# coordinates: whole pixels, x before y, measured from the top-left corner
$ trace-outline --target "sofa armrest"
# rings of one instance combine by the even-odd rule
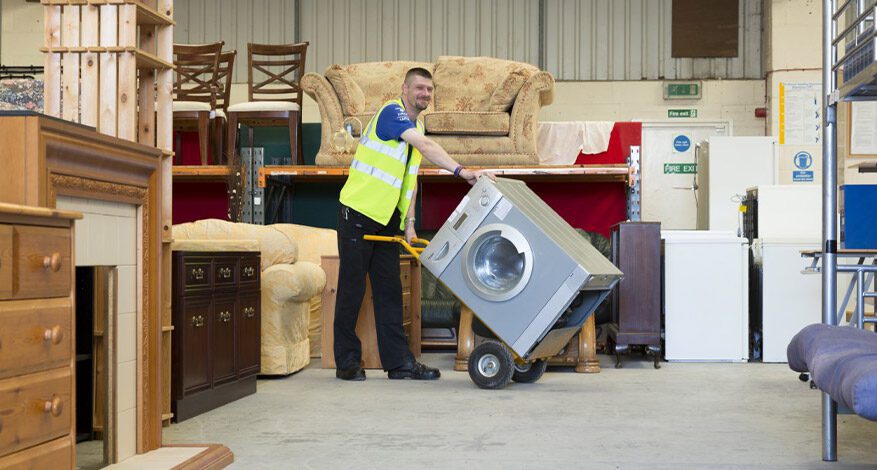
[[[316,264],[304,261],[300,261],[294,264],[275,264],[261,272],[262,293],[263,297],[269,295],[277,301],[290,300],[300,302],[306,302],[312,297],[321,293],[326,283],[326,277],[324,271]]]
[[[304,75],[301,79],[300,84],[303,91],[316,101],[319,107],[322,122],[321,129],[321,148],[330,148],[332,134],[336,131],[342,128],[343,120],[343,114],[340,101],[335,90],[329,82],[324,76],[312,72]]]
[[[518,94],[511,111],[510,136],[515,146],[515,150],[522,153],[536,154],[536,126],[539,112],[541,107],[550,104],[553,100],[554,80],[550,73],[544,71],[540,71],[529,78],[524,84]]]
[[[294,239],[299,249],[298,253],[300,261],[307,261],[319,265],[321,262],[321,256],[327,256],[338,255],[337,238],[336,230],[331,229],[321,228],[295,224],[275,224],[274,226],[288,234]]]

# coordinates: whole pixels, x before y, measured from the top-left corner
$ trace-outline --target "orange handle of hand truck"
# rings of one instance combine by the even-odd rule
[[[412,255],[419,260],[419,255],[424,249],[424,247],[413,247],[401,236],[392,236],[364,235],[363,239],[370,241],[375,241],[399,243]],[[414,238],[411,243],[418,243],[416,244],[428,245],[430,241],[419,238]]]

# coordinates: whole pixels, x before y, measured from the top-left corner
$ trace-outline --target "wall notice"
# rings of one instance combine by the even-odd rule
[[[861,101],[863,102],[852,102],[851,117],[850,155],[864,155],[869,156],[877,154],[877,102]]]
[[[779,144],[801,145],[820,144],[822,135],[821,122],[822,114],[820,94],[822,85],[818,83],[781,83],[779,85]]]

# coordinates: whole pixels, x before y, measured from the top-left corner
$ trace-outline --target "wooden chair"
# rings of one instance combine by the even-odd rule
[[[173,88],[173,121],[175,130],[186,130],[196,127],[198,132],[201,165],[207,165],[210,120],[216,107],[217,81],[220,53],[224,42],[211,43],[213,44],[196,45],[174,44],[173,49],[174,54],[175,76]],[[180,139],[178,134],[176,152],[179,159],[180,147]]]
[[[227,125],[228,119],[227,115],[230,99],[230,95],[233,76],[234,64],[237,52],[236,50],[221,52],[218,63],[217,78],[217,86],[218,92],[216,96],[215,111],[215,118],[213,122],[214,137],[216,161],[219,163],[223,163],[227,161],[225,152],[229,151],[223,147],[226,140]]]
[[[228,107],[228,136],[227,151],[236,152],[237,124],[244,124],[250,127],[249,142],[252,147],[253,137],[252,128],[256,126],[273,126],[286,125],[289,130],[291,161],[294,165],[303,163],[300,134],[302,93],[299,83],[304,70],[308,41],[299,44],[271,45],[248,43],[248,102],[236,104]],[[256,83],[255,73],[265,74],[265,78]]]

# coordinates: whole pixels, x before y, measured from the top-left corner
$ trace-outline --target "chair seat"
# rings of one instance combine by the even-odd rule
[[[227,119],[226,113],[221,109],[216,109],[215,112],[215,117],[220,119],[225,120]]]
[[[285,101],[256,101],[254,102],[247,102],[234,104],[228,107],[228,112],[247,112],[270,111],[296,111],[300,110],[299,104]]]
[[[172,109],[174,112],[195,111],[211,111],[210,104],[205,102],[189,101],[172,101]]]

